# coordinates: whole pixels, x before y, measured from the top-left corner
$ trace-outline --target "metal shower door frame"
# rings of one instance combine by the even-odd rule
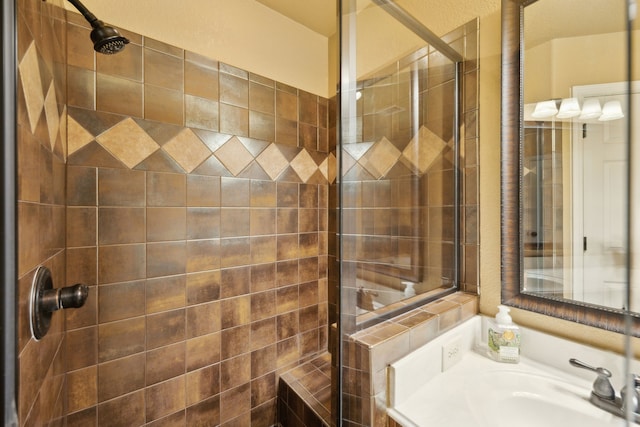
[[[2,1],[1,27],[2,35],[2,104],[1,108],[2,118],[2,148],[0,152],[0,184],[2,188],[1,234],[2,240],[0,252],[2,259],[0,270],[2,279],[2,294],[0,298],[2,302],[0,329],[2,333],[0,353],[2,354],[3,375],[2,388],[4,426],[16,426],[18,422],[16,407],[16,297],[17,272],[16,267],[16,208],[16,86],[17,70],[16,27],[16,0]]]

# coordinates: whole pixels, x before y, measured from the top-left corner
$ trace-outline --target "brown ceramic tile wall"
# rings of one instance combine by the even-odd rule
[[[65,361],[67,353],[64,338],[64,315],[53,316],[49,334],[39,341],[32,338],[29,323],[29,298],[32,280],[39,264],[51,269],[54,286],[65,285],[65,166],[66,92],[65,59],[66,44],[64,16],[60,8],[38,0],[17,1],[18,53],[19,70],[17,111],[18,195],[18,290],[17,358],[18,362],[18,413],[20,425],[54,425],[61,422],[66,404]]]
[[[76,352],[68,371],[68,425],[243,425],[270,426],[275,423],[277,380],[280,373],[326,350],[328,327],[327,287],[327,183],[333,179],[328,164],[328,100],[263,77],[126,31],[131,41],[121,56],[102,57],[84,48],[87,24],[75,14],[69,14],[69,75],[79,76],[69,81],[69,143],[67,197],[68,280],[91,284],[89,306],[67,316],[67,347]]]

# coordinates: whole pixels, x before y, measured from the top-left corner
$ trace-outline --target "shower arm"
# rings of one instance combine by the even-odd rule
[[[78,0],[66,0],[70,3],[78,10],[91,25],[93,28],[97,28],[103,25],[105,25]]]

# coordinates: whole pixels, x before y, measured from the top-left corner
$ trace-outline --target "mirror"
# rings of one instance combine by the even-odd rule
[[[505,304],[618,332],[624,331],[624,314],[631,310],[633,335],[639,336],[640,303],[632,299],[638,292],[629,289],[629,244],[640,239],[633,237],[629,227],[628,146],[631,124],[640,121],[638,111],[628,109],[630,101],[640,104],[640,84],[628,80],[640,80],[640,76],[628,73],[628,34],[638,37],[637,23],[631,34],[626,31],[626,1],[605,2],[594,0],[502,0],[503,44],[501,168],[502,236],[502,299]]]

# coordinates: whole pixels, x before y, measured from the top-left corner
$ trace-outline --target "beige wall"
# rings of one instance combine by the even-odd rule
[[[193,2],[185,2],[173,0],[136,1],[124,0],[82,0],[86,7],[100,19],[115,26],[142,34],[169,44],[174,45],[287,84],[324,97],[335,95],[335,87],[330,93],[328,78],[328,42],[327,38],[275,12],[271,9],[253,0],[212,0]],[[72,5],[67,4],[67,9],[74,10]]]
[[[549,99],[570,97],[572,86],[617,82],[624,81],[626,77],[626,35],[622,33],[603,34],[556,39],[538,45],[527,50],[525,54],[525,103]],[[636,74],[640,73],[640,55],[635,55],[634,69]],[[636,46],[640,41],[640,31],[634,31],[634,42]],[[634,80],[640,79],[640,75],[635,75]]]

